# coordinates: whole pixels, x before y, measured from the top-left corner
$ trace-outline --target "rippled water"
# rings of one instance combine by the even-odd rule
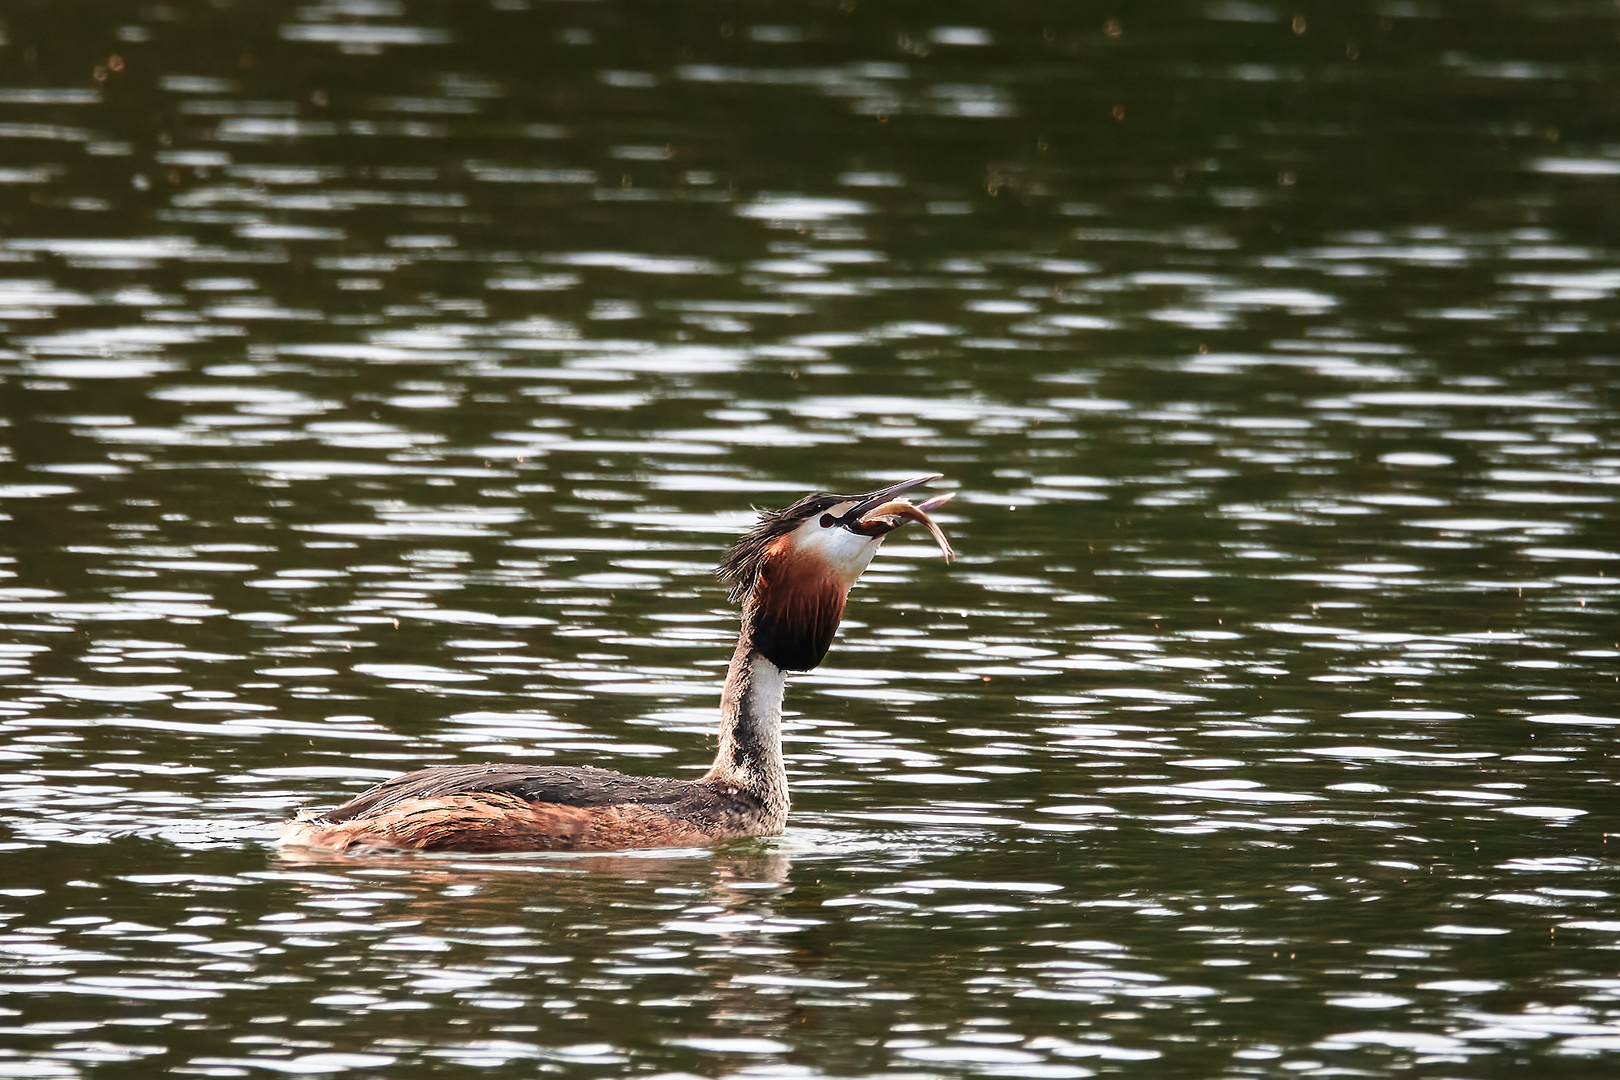
[[[1611,6],[1176,5],[1154,15],[1043,5],[314,2],[305,5],[16,5],[0,14],[0,1006],[0,1077],[692,1073],[707,1076],[1600,1076],[1615,1070],[1620,1034],[1614,807],[1620,692],[1615,185],[1620,163],[1605,104],[1620,17]],[[709,568],[755,506],[933,470],[961,493],[941,519],[963,558],[947,569],[921,535],[888,544],[860,587],[828,664],[788,688],[792,822],[781,840],[636,855],[347,859],[273,850],[271,824],[419,763],[542,758],[688,777],[705,766],[734,619]]]

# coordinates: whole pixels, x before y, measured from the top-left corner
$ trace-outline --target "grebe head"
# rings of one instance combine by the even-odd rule
[[[759,523],[733,546],[720,563],[718,574],[730,588],[730,600],[742,605],[745,628],[756,651],[784,670],[810,671],[824,659],[840,621],[847,596],[888,533],[913,520],[925,525],[948,560],[955,558],[949,542],[927,513],[950,500],[950,492],[915,505],[898,495],[906,490],[940,478],[941,474],[930,474],[861,495],[812,494],[781,510],[761,512]]]

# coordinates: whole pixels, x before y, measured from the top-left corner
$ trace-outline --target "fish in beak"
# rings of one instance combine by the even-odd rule
[[[916,504],[902,498],[890,500],[862,513],[849,528],[853,531],[867,536],[882,536],[911,521],[922,524],[937,544],[947,562],[954,561],[955,553],[944,533],[929,515],[929,511],[938,509],[954,496],[954,492],[947,492]]]

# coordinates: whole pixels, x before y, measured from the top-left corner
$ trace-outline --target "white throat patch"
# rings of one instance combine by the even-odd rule
[[[882,537],[863,536],[836,525],[825,528],[821,527],[818,519],[809,519],[794,531],[792,550],[796,556],[817,559],[842,579],[846,587],[852,586],[868,566],[882,542]]]

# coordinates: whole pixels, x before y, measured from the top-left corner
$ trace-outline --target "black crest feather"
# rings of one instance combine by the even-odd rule
[[[765,550],[772,541],[792,531],[808,518],[821,513],[830,507],[860,497],[816,492],[781,510],[761,510],[755,526],[742,536],[723,556],[716,570],[717,576],[729,589],[728,598],[731,603],[740,604],[757,587],[766,557]]]

